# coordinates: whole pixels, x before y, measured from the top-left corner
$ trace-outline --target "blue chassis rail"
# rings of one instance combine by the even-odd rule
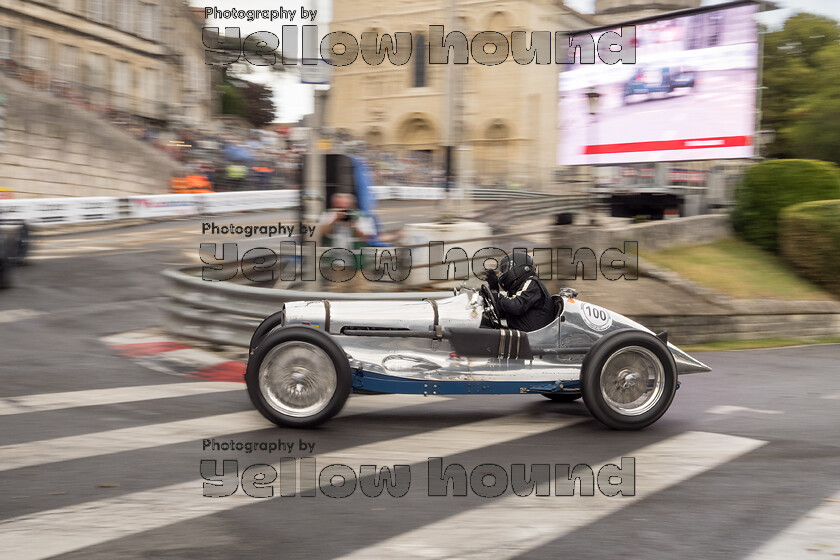
[[[444,395],[490,394],[552,393],[575,393],[580,392],[579,381],[555,382],[481,381],[438,381],[406,379],[360,370],[353,370],[353,390],[393,394]]]
[[[580,393],[581,389],[579,380],[560,382],[475,381],[441,381],[419,380],[401,378],[359,370],[353,370],[353,383],[352,388],[354,392],[369,392],[391,394],[444,395],[491,394],[520,394],[524,393],[557,394]],[[675,389],[681,388],[679,380]]]

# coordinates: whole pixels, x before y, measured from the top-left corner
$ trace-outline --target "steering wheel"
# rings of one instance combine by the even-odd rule
[[[495,301],[489,288],[486,284],[482,284],[480,290],[480,294],[484,301],[484,310],[485,314],[490,321],[493,328],[502,328],[502,325],[495,307]]]

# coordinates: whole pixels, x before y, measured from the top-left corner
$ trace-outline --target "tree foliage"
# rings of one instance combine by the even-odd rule
[[[267,86],[253,82],[248,81],[244,81],[245,86],[240,89],[243,103],[242,114],[240,115],[250,122],[253,126],[259,128],[273,121],[275,116],[275,106],[272,96],[272,90]]]
[[[840,297],[840,285],[837,281],[840,270],[840,259],[836,258],[840,251],[840,200],[826,200],[799,204],[787,208],[780,214],[780,227],[779,236],[781,253],[802,276],[826,288]]]
[[[222,74],[222,80],[218,90],[221,97],[221,113],[239,116],[243,118],[256,128],[264,126],[274,120],[276,108],[273,98],[273,92],[271,88],[265,85],[230,76],[226,69]]]
[[[286,71],[280,62],[281,52],[265,42],[263,36],[258,33],[249,35],[244,38],[236,34],[220,35],[208,32],[204,38],[205,44],[214,48],[207,50],[208,64],[212,64],[218,73],[218,90],[221,100],[221,114],[241,116],[255,127],[261,127],[273,121],[275,116],[276,107],[272,97],[272,88],[243,78],[253,70],[252,66],[267,68],[279,72]]]
[[[788,19],[782,29],[765,35],[763,82],[764,87],[762,128],[776,130],[776,141],[768,147],[768,157],[792,157],[827,160],[840,163],[840,58],[840,24],[832,19],[811,14],[801,13]]]
[[[743,181],[737,188],[735,196],[735,206],[732,216],[733,227],[740,237],[766,250],[776,251],[779,237],[779,215],[784,208],[803,202],[836,199],[840,198],[840,173],[835,165],[830,162],[792,159],[766,161],[753,166],[748,169]]]

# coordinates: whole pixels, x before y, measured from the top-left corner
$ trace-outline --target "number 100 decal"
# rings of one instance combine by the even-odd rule
[[[599,331],[605,330],[611,326],[612,322],[612,317],[609,311],[598,306],[583,302],[579,302],[579,307],[582,318],[587,325],[594,330]]]

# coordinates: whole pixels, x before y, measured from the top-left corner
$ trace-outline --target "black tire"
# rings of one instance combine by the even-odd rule
[[[18,266],[27,264],[26,259],[29,250],[30,240],[29,228],[25,223],[21,223],[19,231],[19,235],[17,251],[15,258],[16,263]]]
[[[252,335],[249,345],[249,355],[253,354],[253,352],[259,344],[260,340],[267,334],[281,326],[284,320],[284,312],[281,308],[281,310],[270,315],[263,320]]]
[[[4,241],[0,233],[0,289],[9,288],[12,284],[11,277],[14,264],[12,260],[5,255],[5,248],[1,245]]]
[[[12,261],[0,255],[0,291],[4,288],[10,288],[12,285]]]
[[[543,393],[543,396],[555,402],[559,402],[564,403],[572,402],[582,397],[581,393],[559,393],[557,394]]]
[[[587,353],[581,370],[581,389],[585,404],[595,418],[610,428],[618,430],[637,430],[647,427],[659,419],[669,407],[675,395],[677,383],[676,365],[672,354],[661,340],[650,334],[632,328],[615,332],[599,340]],[[638,371],[630,367],[635,362],[636,366],[650,366],[648,376],[644,383],[645,388],[653,387],[650,396],[634,407],[635,400],[625,403],[614,400],[604,393],[609,392],[617,399],[629,399],[642,388]],[[609,368],[604,368],[612,358],[618,360]],[[626,365],[621,371],[616,372],[623,360]],[[646,395],[642,394],[636,400],[641,399]]]
[[[322,424],[337,414],[343,407],[352,389],[352,375],[346,354],[330,336],[311,327],[293,326],[280,328],[264,337],[249,359],[245,377],[249,395],[256,409],[269,420],[282,427],[309,428]],[[295,375],[303,376],[298,381],[279,370],[280,380],[284,381],[287,389],[293,384],[297,384],[295,397],[301,395],[301,386],[311,392],[303,391],[303,398],[315,398],[319,396],[320,387],[313,388],[313,383],[326,381],[334,385],[330,392],[320,395],[323,406],[309,413],[305,410],[290,410],[285,405],[294,403],[288,400],[283,401],[284,395],[272,394],[268,386],[262,387],[260,380],[262,366],[267,357],[273,359],[292,349],[296,349],[304,353],[309,353],[310,363],[300,357],[295,364]],[[332,371],[325,371],[325,358],[332,362]],[[270,371],[264,370],[267,376]]]

